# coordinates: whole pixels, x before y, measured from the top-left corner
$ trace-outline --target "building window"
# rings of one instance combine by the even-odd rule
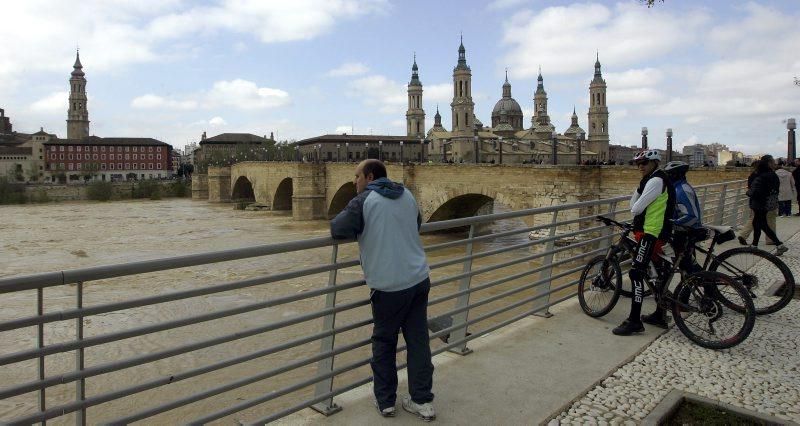
[[[64,170],[65,166],[64,168],[64,163],[59,163],[59,168],[60,170]]]
[[[157,163],[157,169],[162,169],[162,165],[161,163]],[[161,176],[159,173],[159,177]]]
[[[133,163],[133,168],[134,170],[138,169],[138,165],[137,163]]]
[[[52,159],[50,160],[56,160],[56,156],[57,158],[56,154],[52,153],[50,158]]]
[[[138,147],[134,146],[132,150],[134,151],[132,152],[136,152],[138,151]]]
[[[161,160],[161,154],[157,154],[156,157],[157,160]]]
[[[117,168],[121,170],[123,167],[122,168],[122,163],[117,163]]]
[[[76,165],[76,169],[79,170],[83,169],[82,168],[82,163],[77,163]]]
[[[152,160],[153,158],[153,154],[148,154],[148,160]]]
[[[130,148],[131,147],[126,146],[125,148],[125,152],[129,152]]]
[[[62,144],[59,148],[61,148],[58,150],[62,152],[65,151],[65,148]]]
[[[101,152],[105,152],[106,148],[105,146],[101,146],[100,149]]]
[[[106,154],[101,154],[101,160],[106,160]]]
[[[59,158],[60,160],[64,160],[64,155],[62,152],[60,155],[59,153]]]
[[[125,158],[123,159],[128,160],[130,159],[130,154],[125,154]]]
[[[100,169],[102,170],[106,170],[106,163],[101,163],[100,165]]]
[[[97,160],[98,158],[98,154],[93,154],[92,157],[93,160]]]
[[[130,169],[130,165],[129,163],[125,163],[125,169]]]
[[[68,146],[68,151],[71,152],[73,151],[73,146]]]
[[[152,152],[153,151],[153,147],[151,147],[153,146],[149,147],[149,152]]]
[[[110,169],[113,170],[115,169],[115,163],[110,163],[109,166]]]
[[[140,167],[143,171],[145,168],[145,163],[140,163]]]
[[[73,163],[69,163],[68,166],[68,170],[73,170],[73,165],[74,167]]]

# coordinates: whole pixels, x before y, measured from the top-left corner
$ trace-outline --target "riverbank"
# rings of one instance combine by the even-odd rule
[[[102,185],[104,193],[108,193],[108,200],[119,200],[145,198],[154,199],[172,197],[191,197],[191,182],[179,180],[153,180],[118,182],[97,182],[74,184],[32,184],[14,183],[4,179],[0,179],[0,205],[43,203],[98,199],[92,196],[92,187]]]

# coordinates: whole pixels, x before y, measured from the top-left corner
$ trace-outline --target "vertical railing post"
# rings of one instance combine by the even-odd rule
[[[552,275],[552,262],[555,255],[551,252],[554,250],[555,242],[553,238],[556,234],[558,215],[558,211],[554,211],[552,217],[551,225],[549,235],[551,239],[547,244],[545,250],[546,254],[543,259],[543,265],[549,265],[549,267],[543,270],[540,274],[540,281],[547,280],[547,284],[536,287],[540,289],[544,288],[547,293],[547,297],[540,298],[534,301],[534,315],[541,316],[548,318],[554,316],[549,311],[550,293],[552,286],[550,279]],[[537,312],[542,307],[544,307],[544,312]],[[541,294],[538,290],[537,293]]]
[[[333,402],[332,397],[311,406],[313,409],[327,416],[339,412],[342,408]],[[315,388],[315,396],[323,395],[331,392],[333,385],[333,376],[317,382]],[[334,362],[334,355],[323,359],[318,362],[318,376],[329,373],[333,370]],[[329,352],[333,350],[335,339],[335,335],[333,333],[321,340],[320,349],[320,353]],[[335,326],[335,313],[330,313],[323,318],[323,331],[332,331]],[[326,302],[325,309],[335,308],[337,291],[332,291],[326,295]],[[335,289],[338,269],[334,269],[329,272],[327,288],[331,289]],[[338,255],[338,244],[334,244],[332,248],[331,264],[336,264]]]
[[[76,383],[76,403],[85,400],[85,378],[80,378]],[[76,341],[80,341],[83,340],[84,330],[84,325],[83,316],[79,316],[76,320]],[[83,282],[78,282],[76,290],[76,305],[77,309],[82,309],[83,305]],[[84,370],[84,348],[78,348],[76,351],[76,370],[80,371]],[[81,409],[76,412],[76,426],[86,426],[86,409]]]
[[[605,247],[603,248],[609,249],[612,244],[613,238],[610,238],[614,234],[614,230],[610,227],[606,227],[604,231],[604,235],[608,237],[605,241]],[[609,211],[609,215],[613,219],[615,219],[615,215],[617,208],[618,202],[615,201],[610,203]]]
[[[466,323],[468,319],[469,309],[454,314],[452,324],[459,327],[451,331],[448,341],[458,341],[464,339],[467,335],[467,327]],[[457,298],[456,305],[456,309],[466,308],[469,304],[470,297],[470,293],[465,291],[470,290],[471,282],[471,274],[461,279],[459,287],[459,292],[465,292]],[[464,261],[462,272],[465,274],[470,274],[472,269],[473,239],[475,234],[476,224],[471,224],[469,231],[468,243],[466,245],[466,256],[469,258]],[[450,349],[450,351],[461,355],[466,355],[473,352],[467,347],[467,343],[465,342]]]
[[[37,315],[42,316],[44,312],[43,288],[37,288]],[[38,376],[39,380],[44,380],[45,376],[45,359],[44,355],[40,355],[38,359]],[[38,331],[37,342],[37,347],[40,349],[44,347],[44,324],[40,323],[37,327]],[[41,388],[39,391],[39,408],[40,412],[44,412],[46,409],[46,397],[45,388]],[[42,426],[46,426],[46,421],[41,421]]]
[[[729,220],[728,225],[734,228],[738,228],[739,224],[739,218],[741,207],[741,200],[742,188],[740,184],[736,191],[734,202],[734,208],[733,217]]]
[[[721,189],[717,207],[717,213],[716,222],[718,226],[723,224],[725,202],[727,189],[728,184],[723,184]]]
[[[701,205],[700,208],[703,212],[703,216],[706,217],[706,202],[708,190],[708,186],[707,186],[703,188],[703,190],[702,195],[700,201]]]

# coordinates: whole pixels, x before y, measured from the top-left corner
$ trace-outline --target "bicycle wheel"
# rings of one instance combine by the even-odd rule
[[[676,325],[684,335],[697,344],[708,349],[725,349],[733,347],[744,341],[752,330],[755,320],[755,308],[746,288],[742,284],[719,272],[702,271],[691,275],[678,284],[675,290],[675,299],[672,305],[672,314]],[[733,304],[744,309],[732,309],[726,301],[734,301]]]
[[[619,265],[613,261],[606,260],[605,256],[598,256],[591,259],[583,270],[578,285],[578,296],[580,305],[583,311],[588,315],[592,317],[600,317],[605,315],[612,310],[619,298],[622,275]]]
[[[745,286],[751,297],[758,315],[768,314],[776,312],[788,305],[794,295],[795,283],[794,276],[786,264],[776,256],[768,252],[752,247],[741,247],[728,250],[718,255],[710,265],[708,270],[724,273]]]

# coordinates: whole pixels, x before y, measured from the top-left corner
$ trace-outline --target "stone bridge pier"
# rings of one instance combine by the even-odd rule
[[[470,164],[436,164],[410,165],[388,164],[387,171],[390,179],[403,183],[415,195],[425,222],[473,216],[482,208],[493,203],[514,210],[533,208],[606,198],[630,194],[642,178],[637,170],[630,166],[582,166],[568,165],[550,166]],[[228,167],[209,167],[208,176],[195,174],[193,178],[193,199],[206,199],[211,202],[245,201],[257,203],[275,210],[291,211],[295,220],[329,219],[343,209],[356,192],[353,182],[356,163],[241,162]],[[689,171],[689,181],[695,185],[746,179],[749,168],[706,168]],[[538,225],[551,220],[550,214],[528,219],[529,225]],[[571,212],[576,218],[589,216],[595,213],[589,210]]]

